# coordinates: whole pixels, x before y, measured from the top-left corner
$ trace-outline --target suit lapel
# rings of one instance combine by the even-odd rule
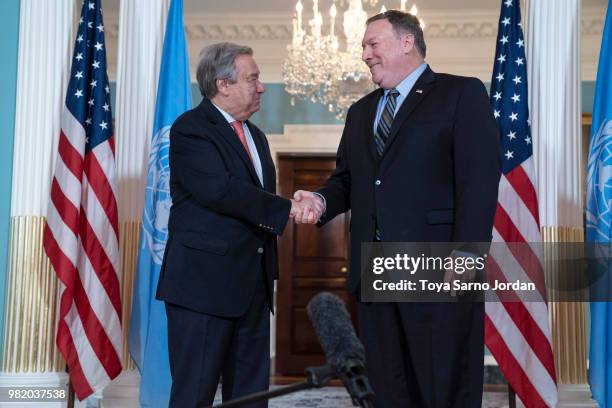
[[[212,103],[209,99],[205,98],[202,101],[201,105],[209,120],[213,124],[215,128],[232,147],[240,157],[247,167],[254,181],[257,185],[261,186],[260,182],[252,162],[245,149],[232,127],[221,113]]]
[[[269,192],[270,182],[271,177],[269,170],[269,164],[271,160],[269,155],[269,151],[266,147],[265,143],[263,139],[265,136],[254,126],[247,119],[246,124],[249,129],[257,150],[258,157],[259,157],[262,169],[263,188]]]
[[[364,126],[365,130],[363,133],[365,137],[366,149],[368,151],[373,163],[377,163],[378,158],[375,144],[374,139],[374,131],[373,126],[376,116],[377,107],[380,99],[383,96],[384,92],[381,88],[373,92],[365,107],[365,124]]]
[[[403,123],[414,110],[432,88],[434,83],[435,78],[432,70],[428,66],[416,82],[403,102],[392,123],[389,136],[386,143],[381,159],[382,160],[397,136],[399,129]]]

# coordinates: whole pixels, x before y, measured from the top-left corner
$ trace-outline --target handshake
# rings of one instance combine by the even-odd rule
[[[324,213],[325,209],[325,203],[321,196],[308,191],[298,190],[294,194],[291,200],[291,208],[289,217],[294,219],[295,223],[300,224],[316,224]]]

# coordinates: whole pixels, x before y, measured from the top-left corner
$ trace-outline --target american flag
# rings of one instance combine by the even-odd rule
[[[114,142],[110,104],[110,91],[106,69],[106,58],[103,23],[100,0],[84,0],[79,22],[70,77],[62,118],[55,171],[51,186],[51,194],[43,240],[45,250],[61,282],[60,314],[56,342],[67,363],[71,380],[77,397],[81,400],[105,386],[122,371],[121,358],[123,346],[119,276],[118,216],[116,199]]]
[[[494,223],[492,251],[488,261],[489,280],[511,281],[510,277],[522,276],[521,282],[534,282],[539,293],[538,301],[522,301],[520,294],[486,303],[485,328],[485,341],[510,385],[526,407],[554,407],[557,401],[556,377],[552,349],[546,293],[540,246],[528,244],[541,241],[538,206],[535,184],[532,142],[529,119],[524,36],[522,30],[519,0],[502,0],[490,98],[493,112],[500,128],[503,172],[500,182],[497,208]],[[520,245],[508,243],[527,243]]]

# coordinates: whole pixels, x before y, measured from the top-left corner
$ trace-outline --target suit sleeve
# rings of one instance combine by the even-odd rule
[[[466,82],[459,100],[454,123],[453,142],[455,182],[455,227],[453,233],[453,242],[490,242],[492,235],[493,222],[496,210],[499,181],[501,173],[501,164],[498,126],[492,114],[486,90],[482,82],[475,78],[471,78]]]
[[[336,159],[336,167],[322,188],[316,192],[323,196],[326,205],[325,212],[317,225],[323,225],[331,220],[336,216],[349,210],[350,206],[351,177],[349,159],[350,145],[349,141],[350,137],[350,129],[352,107],[348,110],[346,122],[337,152]]]
[[[170,168],[172,175],[194,198],[200,204],[218,213],[240,219],[259,227],[264,226],[269,226],[268,231],[280,235],[283,231],[288,220],[291,207],[291,201],[287,199],[268,192],[236,177],[228,171],[216,145],[205,136],[191,135],[172,129],[170,139]]]

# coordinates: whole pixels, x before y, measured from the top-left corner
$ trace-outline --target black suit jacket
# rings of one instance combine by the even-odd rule
[[[375,148],[373,126],[378,102],[384,90],[378,89],[353,104],[349,110],[337,155],[336,168],[320,192],[326,199],[326,211],[321,221],[322,225],[344,211],[351,210],[351,229],[349,291],[354,292],[360,283],[360,242],[372,242],[377,224],[383,240],[389,242],[488,242],[491,238],[501,167],[498,128],[491,111],[486,90],[479,79],[434,73],[428,66],[413,87],[395,116],[383,154],[379,161]]]
[[[157,290],[157,298],[196,311],[224,317],[239,317],[247,311],[263,269],[267,279],[268,293],[272,293],[273,280],[278,276],[277,247],[276,236],[282,233],[288,220],[291,204],[289,200],[276,195],[276,173],[265,135],[251,123],[247,122],[261,160],[263,175],[263,187],[260,182],[250,159],[234,131],[222,115],[208,99],[204,99],[198,107],[183,114],[174,123],[170,132],[170,190],[173,202],[168,225],[169,235]]]

